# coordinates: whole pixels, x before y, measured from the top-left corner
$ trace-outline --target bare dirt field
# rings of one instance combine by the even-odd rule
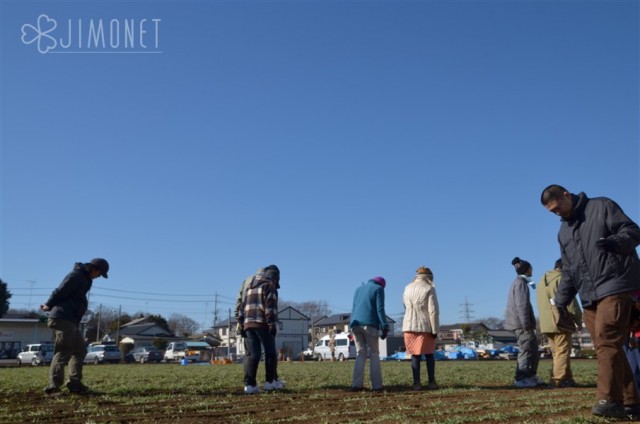
[[[576,373],[583,382],[582,387],[567,389],[516,389],[511,386],[514,363],[507,361],[461,363],[451,362],[437,363],[440,391],[412,391],[410,383],[410,365],[406,363],[384,363],[385,390],[381,392],[351,392],[349,388],[353,362],[337,363],[281,363],[280,374],[287,383],[284,391],[245,395],[242,390],[242,368],[237,364],[227,366],[129,365],[85,366],[85,381],[95,390],[94,394],[83,396],[69,394],[54,398],[45,396],[42,391],[46,378],[46,368],[0,369],[3,379],[0,385],[0,422],[115,423],[314,423],[389,423],[412,422],[437,423],[596,423],[608,421],[591,416],[590,407],[595,402],[594,361],[576,362]],[[548,370],[549,363],[541,362],[541,375]]]

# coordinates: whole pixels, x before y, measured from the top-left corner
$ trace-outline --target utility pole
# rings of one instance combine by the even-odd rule
[[[231,308],[229,308],[228,315],[228,326],[227,337],[228,355],[228,359],[231,360],[231,342],[230,344],[231,336]]]
[[[218,319],[218,295],[216,291],[214,298],[214,308],[213,315],[214,313],[213,322],[213,326],[214,328],[217,323]]]
[[[116,345],[119,349],[119,336],[120,324],[121,308],[121,304],[119,307],[117,322],[116,339]]]
[[[312,350],[314,345],[315,347],[316,342],[315,339],[314,320],[313,313],[311,316],[311,333],[310,335],[311,345]]]
[[[35,280],[27,280],[27,281],[30,285],[29,297],[28,310],[31,311],[31,303],[33,286],[37,283],[36,282]]]
[[[206,325],[208,312],[208,302],[205,302],[205,310],[202,323],[202,328],[201,332],[204,333],[206,329]]]
[[[99,341],[100,339],[100,328],[101,324],[102,308],[102,304],[100,304],[99,307],[97,324],[96,339],[95,341]]]

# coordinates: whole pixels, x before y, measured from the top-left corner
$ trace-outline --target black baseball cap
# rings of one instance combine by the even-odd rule
[[[101,272],[101,276],[106,279],[108,276],[107,274],[109,270],[109,264],[106,259],[100,258],[95,258],[90,261],[91,266],[92,265],[96,268]]]

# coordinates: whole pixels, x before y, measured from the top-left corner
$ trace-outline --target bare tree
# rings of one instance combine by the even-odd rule
[[[199,326],[197,322],[185,315],[174,313],[169,317],[168,321],[168,326],[170,331],[179,336],[186,337],[190,336],[196,332]]]
[[[89,341],[99,341],[96,339],[103,337],[111,331],[116,329],[118,321],[118,310],[102,306],[99,307],[99,308],[87,311],[86,317],[87,323],[87,329],[86,336]],[[126,322],[121,319],[121,323]]]
[[[478,321],[485,325],[488,329],[495,330],[504,329],[504,325],[505,321],[506,320],[495,317],[488,317],[478,320]]]
[[[294,308],[311,319],[315,320],[323,316],[327,316],[331,314],[331,311],[326,301],[311,301],[297,302],[282,300],[282,298],[279,302],[279,309],[281,310],[289,306]]]

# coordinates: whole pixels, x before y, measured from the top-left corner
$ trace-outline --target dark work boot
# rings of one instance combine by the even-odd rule
[[[621,419],[626,417],[625,408],[621,405],[612,401],[606,400],[599,400],[592,408],[592,414],[598,416],[609,418],[614,418]]]
[[[640,405],[628,405],[630,406],[625,405],[624,408],[625,414],[630,420],[635,421],[640,421]]]

